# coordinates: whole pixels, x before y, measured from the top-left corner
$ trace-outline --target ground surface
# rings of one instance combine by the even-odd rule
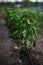
[[[0,65],[13,65],[14,62],[14,65],[24,65],[19,63],[21,63],[21,59],[20,61],[19,59],[18,55],[19,57],[18,51],[15,51],[14,53],[13,46],[16,45],[16,42],[10,38],[9,37],[9,33],[7,27],[6,28],[4,19],[0,18]],[[40,31],[41,35],[37,41],[38,44],[37,44],[36,48],[32,48],[31,52],[30,53],[31,59],[33,64],[36,65],[43,65],[43,29],[42,27]],[[26,64],[25,63],[25,65],[26,65]]]

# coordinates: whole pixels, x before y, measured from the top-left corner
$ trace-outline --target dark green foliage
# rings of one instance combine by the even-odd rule
[[[31,45],[36,46],[36,41],[38,34],[39,36],[38,32],[39,28],[39,24],[38,23],[40,22],[38,22],[40,18],[39,14],[40,16],[40,13],[36,12],[26,11],[22,12],[18,10],[11,9],[7,8],[9,9],[6,9],[7,16],[6,17],[6,23],[8,27],[9,31],[10,29],[11,36],[13,39],[19,41],[17,43],[18,45],[22,45],[23,44],[25,48],[28,48],[26,49],[30,48]],[[33,38],[34,35],[35,38]]]

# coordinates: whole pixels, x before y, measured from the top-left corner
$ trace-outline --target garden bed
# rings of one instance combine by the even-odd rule
[[[34,65],[43,65],[43,27],[42,29],[43,25],[41,28],[40,33],[41,34],[39,38],[37,40],[37,45],[34,49],[32,46],[30,53],[29,51],[29,55],[28,56],[28,52],[22,48],[20,49],[14,49],[14,46],[16,46],[16,41],[9,37],[9,35],[10,35],[8,30],[6,26],[5,27],[5,22],[1,17],[0,22],[0,65],[31,65],[31,63]]]

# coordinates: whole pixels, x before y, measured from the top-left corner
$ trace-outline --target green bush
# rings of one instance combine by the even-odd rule
[[[39,22],[40,16],[38,15],[41,15],[37,12],[25,11],[21,12],[23,11],[21,11],[8,8],[9,9],[6,9],[7,16],[6,17],[6,26],[7,24],[9,31],[10,29],[11,37],[15,40],[17,40],[17,44],[18,46],[23,45],[25,45],[23,46],[27,49],[30,48],[31,45],[36,46],[36,41],[39,34],[38,30],[39,32]],[[35,38],[33,38],[34,35]]]

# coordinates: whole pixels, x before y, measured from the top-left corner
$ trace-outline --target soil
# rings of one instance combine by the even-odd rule
[[[33,65],[43,65],[43,28],[42,27],[40,31],[41,34],[40,37],[37,39],[37,46],[35,48],[32,47],[30,54],[29,54],[29,56],[28,56],[28,53],[24,51],[22,51],[21,53],[20,50],[15,50],[15,49],[13,49],[14,46],[16,46],[16,41],[14,40],[9,37],[9,32],[5,24],[5,20],[3,18],[0,18],[0,65],[31,65],[31,62]],[[20,52],[20,53],[19,52]],[[30,63],[30,64],[29,64]]]

